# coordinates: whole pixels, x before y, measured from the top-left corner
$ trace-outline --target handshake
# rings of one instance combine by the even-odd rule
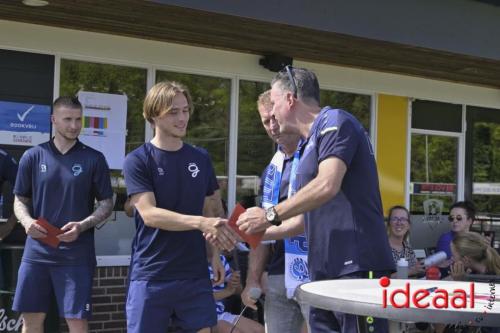
[[[223,250],[232,250],[236,242],[243,241],[249,243],[252,248],[256,248],[259,245],[264,234],[264,230],[252,233],[248,233],[240,229],[239,225],[237,225],[237,221],[239,221],[239,217],[245,212],[245,208],[239,204],[237,204],[229,220],[218,218],[207,218],[208,222],[201,229],[206,239],[213,245]],[[256,210],[253,208],[249,210]],[[257,210],[261,210],[258,207]]]
[[[240,239],[236,231],[231,228],[228,223],[228,219],[218,218],[205,218],[205,220],[201,222],[200,229],[203,233],[204,237],[213,245],[220,249],[229,251],[233,249],[235,245]]]

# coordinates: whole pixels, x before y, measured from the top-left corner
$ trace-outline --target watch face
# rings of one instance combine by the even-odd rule
[[[275,214],[276,215],[274,211],[273,207],[270,207],[266,212],[266,220],[267,218],[268,222],[272,222],[275,218]]]

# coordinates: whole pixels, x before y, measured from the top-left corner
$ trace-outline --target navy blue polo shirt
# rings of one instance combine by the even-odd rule
[[[297,173],[298,188],[302,188],[317,176],[319,163],[330,157],[337,157],[345,162],[347,169],[339,193],[320,207],[305,214],[306,233],[309,245],[309,264],[312,281],[337,277],[354,272],[376,270],[393,270],[394,265],[384,223],[377,171],[374,155],[368,134],[356,118],[345,111],[328,107],[322,109],[313,123],[307,141],[304,145]]]
[[[213,194],[218,188],[214,170],[208,153],[204,150],[185,143],[178,151],[167,151],[160,149],[150,143],[146,143],[127,155],[124,166],[124,172],[128,195],[132,195],[147,192],[154,192],[157,207],[187,215],[202,215],[205,198]],[[178,231],[168,231],[146,226],[141,216],[136,209],[135,214],[136,233],[132,245],[131,280],[166,280],[200,278],[208,278],[207,260],[204,238],[200,230]]]
[[[32,216],[36,218],[43,217],[50,223],[59,228],[70,222],[78,222],[89,216],[94,210],[95,198],[99,201],[111,198],[113,194],[110,179],[109,169],[103,154],[77,141],[73,147],[65,154],[61,154],[52,140],[27,150],[23,155],[19,164],[19,169],[14,189],[14,193],[19,196],[31,198],[33,206]],[[94,230],[92,228],[80,234],[77,240],[73,242],[61,242],[57,249],[48,246],[30,237],[27,237],[23,258],[25,262],[54,264],[59,265],[92,265],[96,263],[94,244]]]

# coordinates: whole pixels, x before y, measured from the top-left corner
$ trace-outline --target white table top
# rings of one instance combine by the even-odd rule
[[[306,283],[297,288],[295,296],[299,302],[308,304],[312,306],[324,309],[360,315],[384,318],[398,321],[417,322],[427,322],[453,324],[460,324],[474,326],[500,326],[500,284],[488,283],[474,283],[474,307],[470,307],[470,282],[441,281],[427,280],[402,280],[390,279],[390,285],[384,288],[380,284],[379,279],[368,280],[364,279],[343,279],[339,280],[328,280]],[[395,308],[389,303],[390,296],[395,289],[405,288],[408,281],[411,295],[419,289],[426,289],[432,292],[421,300],[420,304],[430,303],[428,308],[417,308],[411,301],[408,308]],[[467,308],[454,309],[449,302],[448,308],[437,308],[432,305],[432,300],[443,293],[437,292],[434,288],[445,290],[449,293],[449,300],[454,297],[456,289],[463,289],[467,295]],[[397,304],[403,304],[406,297],[398,292],[394,299]],[[387,308],[382,306],[384,289],[387,293]],[[445,304],[442,296],[437,302],[437,306]]]

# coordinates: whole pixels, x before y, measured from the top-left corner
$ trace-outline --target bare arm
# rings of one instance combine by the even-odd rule
[[[304,216],[305,215],[301,214],[282,222],[281,226],[272,226],[266,229],[265,233],[262,240],[279,240],[292,237],[299,235],[304,234]]]
[[[185,215],[169,210],[156,207],[156,201],[153,192],[143,192],[131,196],[131,205],[135,207],[142,218],[146,226],[169,231],[201,230],[203,225],[207,225],[210,223],[203,223],[209,219],[201,216]]]
[[[332,198],[339,192],[341,187],[343,178],[348,168],[343,161],[336,157],[331,157],[324,160],[319,164],[319,168],[317,176],[303,188],[290,198],[282,202],[275,207],[279,217],[284,220],[319,207]]]
[[[112,213],[113,203],[112,198],[108,198],[98,202],[98,206],[92,214],[81,221],[71,221],[65,224],[61,229],[64,233],[57,236],[61,241],[66,242],[72,242],[76,240],[82,232],[94,227],[106,219]]]
[[[127,198],[127,199],[124,204],[124,210],[125,214],[129,217],[133,217],[134,215],[134,211],[133,207],[130,202],[130,198]]]
[[[31,203],[31,199],[26,197],[22,197],[17,195],[15,196],[14,205],[14,212],[20,223],[26,228],[30,226],[35,221],[30,214],[29,209]]]
[[[14,212],[16,216],[25,229],[26,233],[33,238],[41,238],[46,236],[47,230],[35,223],[36,220],[32,218],[29,212],[29,207],[31,202],[31,198],[23,197],[16,195],[14,202]]]
[[[270,246],[266,244],[260,244],[257,248],[250,250],[249,256],[249,260],[247,272],[247,276],[245,288],[241,294],[241,298],[243,303],[253,309],[257,309],[255,303],[257,301],[250,297],[249,292],[250,288],[257,288],[262,289],[260,281],[266,265],[268,261],[270,254]]]
[[[226,217],[224,211],[220,194],[220,190],[216,190],[212,195],[205,198],[203,210],[203,216],[210,217],[220,217],[224,218]]]
[[[343,161],[336,157],[331,157],[322,161],[319,166],[318,174],[312,181],[290,198],[276,205],[275,209],[280,219],[285,220],[314,209],[322,205],[336,195],[340,190],[343,178],[348,168]],[[265,212],[263,208],[253,207],[246,210],[246,212],[240,215],[237,224],[241,230],[250,234],[262,231],[272,226],[265,218]]]
[[[98,206],[94,212],[89,216],[80,222],[81,227],[81,231],[84,231],[94,227],[103,221],[111,215],[113,207],[113,202],[112,198],[108,198],[98,202]]]
[[[205,198],[203,210],[203,216],[208,217],[213,217],[226,218],[226,214],[223,207],[221,198],[219,190],[215,190],[213,194]],[[204,235],[206,238],[212,245],[214,252],[220,253],[219,248],[229,249],[232,249],[238,238],[238,235],[228,226],[226,222],[222,222],[217,226],[221,232],[223,232],[231,243],[230,248],[228,246],[228,244],[224,245],[219,242],[215,239],[214,235],[205,232]]]
[[[156,201],[153,192],[143,192],[131,196],[131,204],[135,207],[147,226],[164,230],[173,231],[199,230],[206,235],[211,235],[217,247],[230,250],[234,247],[236,240],[232,233],[225,227],[226,223],[224,219],[217,217],[208,217],[188,215],[181,214],[173,211],[156,207]]]

